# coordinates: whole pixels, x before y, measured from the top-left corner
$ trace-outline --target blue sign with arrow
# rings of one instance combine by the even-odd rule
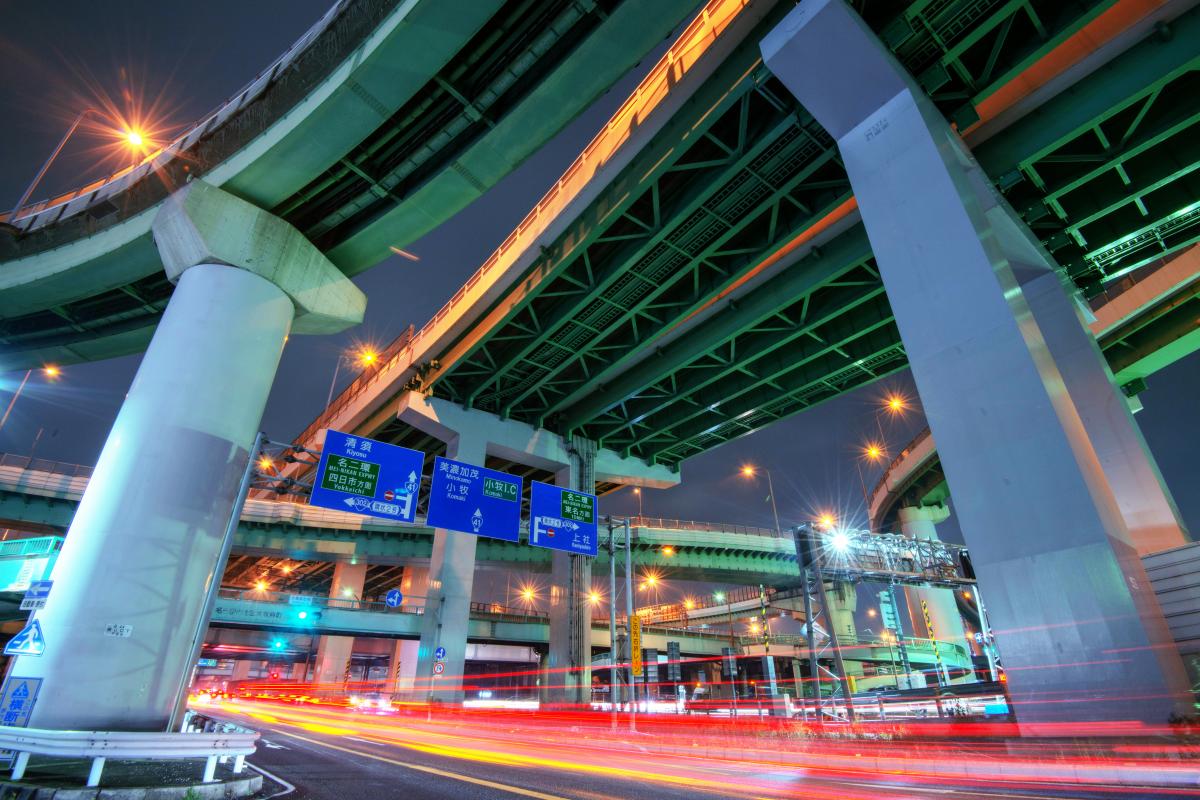
[[[4,650],[4,655],[40,656],[44,654],[46,645],[42,629],[38,620],[34,619],[30,622],[8,642]]]
[[[398,589],[390,589],[385,596],[385,603],[388,607],[393,608],[400,607],[403,602],[403,597],[402,592]]]
[[[414,522],[424,458],[422,452],[328,429],[309,501],[310,505],[406,522]]]
[[[434,653],[435,660],[440,661],[446,658],[446,648],[439,646]]]
[[[428,526],[516,542],[519,538],[521,503],[523,480],[517,476],[437,456],[435,462],[427,518]]]
[[[596,496],[534,481],[531,486],[529,542],[533,545],[593,557],[597,555],[598,545]]]

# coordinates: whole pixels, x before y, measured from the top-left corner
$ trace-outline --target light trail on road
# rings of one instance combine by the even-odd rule
[[[954,742],[937,739],[812,738],[800,724],[788,728],[742,720],[735,727],[703,718],[667,715],[638,717],[638,732],[612,727],[607,715],[576,712],[522,713],[509,710],[465,711],[405,705],[396,713],[371,713],[334,704],[297,704],[267,700],[245,699],[200,707],[203,712],[230,716],[280,742],[278,737],[341,757],[353,757],[519,795],[546,798],[632,796],[635,784],[641,797],[812,798],[816,800],[856,800],[924,797],[1019,798],[1200,797],[1194,771],[1184,762],[1166,760],[1166,749],[1129,751],[1116,746],[1083,748],[1051,743]],[[1153,788],[1128,783],[1139,775],[1145,780],[1173,779],[1178,786]],[[574,787],[570,792],[553,788],[564,782]],[[1116,769],[1125,783],[1115,785]]]

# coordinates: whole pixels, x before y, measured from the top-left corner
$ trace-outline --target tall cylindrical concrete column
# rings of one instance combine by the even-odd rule
[[[55,588],[36,617],[47,641],[43,656],[18,658],[13,674],[44,680],[29,723],[34,727],[103,730],[164,730],[176,706],[179,687],[192,667],[191,633],[200,626],[207,589],[213,584],[224,534],[287,334],[336,332],[362,320],[366,297],[289,223],[197,179],[164,201],[153,223],[153,233],[167,276],[177,285],[108,437],[52,574]]]
[[[463,678],[475,564],[475,554],[478,536],[436,528],[430,564],[417,671],[414,681],[416,696],[444,703],[457,703],[463,700]],[[447,456],[468,463],[483,466],[486,456],[486,438],[465,433],[457,436],[447,444]],[[437,648],[445,648],[442,673],[435,673]]]
[[[354,636],[321,636],[318,644],[314,675],[314,683],[324,691],[339,691],[345,688],[354,646]],[[346,607],[361,600],[366,576],[367,564],[360,561],[355,563],[337,561],[331,582],[329,597],[334,607]]]
[[[282,290],[258,275],[230,266],[203,264],[184,272],[144,357],[99,458],[53,572],[54,588],[44,609],[36,614],[47,643],[44,656],[18,658],[12,674],[45,680],[30,721],[33,727],[105,730],[162,730],[171,714],[180,675],[190,668],[188,640],[179,632],[195,630],[220,549],[225,528],[293,316],[293,303]]]
[[[862,651],[858,647],[858,634],[855,618],[857,607],[857,593],[855,585],[846,581],[836,581],[826,590],[829,601],[828,616],[830,625],[837,637],[842,651],[842,658],[847,674],[858,676],[863,674]]]

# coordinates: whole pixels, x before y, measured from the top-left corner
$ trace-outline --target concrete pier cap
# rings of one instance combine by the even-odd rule
[[[291,331],[300,334],[334,334],[363,321],[367,297],[295,227],[264,210],[202,180],[194,180],[165,200],[153,223],[152,232],[168,278],[176,284],[186,269],[202,264],[220,264],[236,267],[260,276],[280,288],[293,301],[296,311]]]
[[[486,440],[487,454],[552,472],[562,470],[571,463],[568,442],[559,434],[518,421],[501,419],[494,414],[476,409],[469,409],[448,400],[427,396],[416,391],[403,394],[397,405],[396,418],[423,432],[448,443],[457,437]],[[640,459],[622,456],[611,449],[599,448],[595,457],[595,482],[600,483],[618,483],[658,489],[670,488],[681,483],[680,473],[662,465],[651,465]]]

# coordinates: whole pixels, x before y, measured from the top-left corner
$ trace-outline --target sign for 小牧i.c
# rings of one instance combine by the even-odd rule
[[[430,527],[455,531],[514,542],[519,540],[521,501],[523,482],[520,477],[451,459],[436,457],[430,491],[427,522]]]
[[[630,635],[631,663],[632,671],[635,676],[640,676],[643,670],[641,638],[641,619],[635,615],[630,619]]]

